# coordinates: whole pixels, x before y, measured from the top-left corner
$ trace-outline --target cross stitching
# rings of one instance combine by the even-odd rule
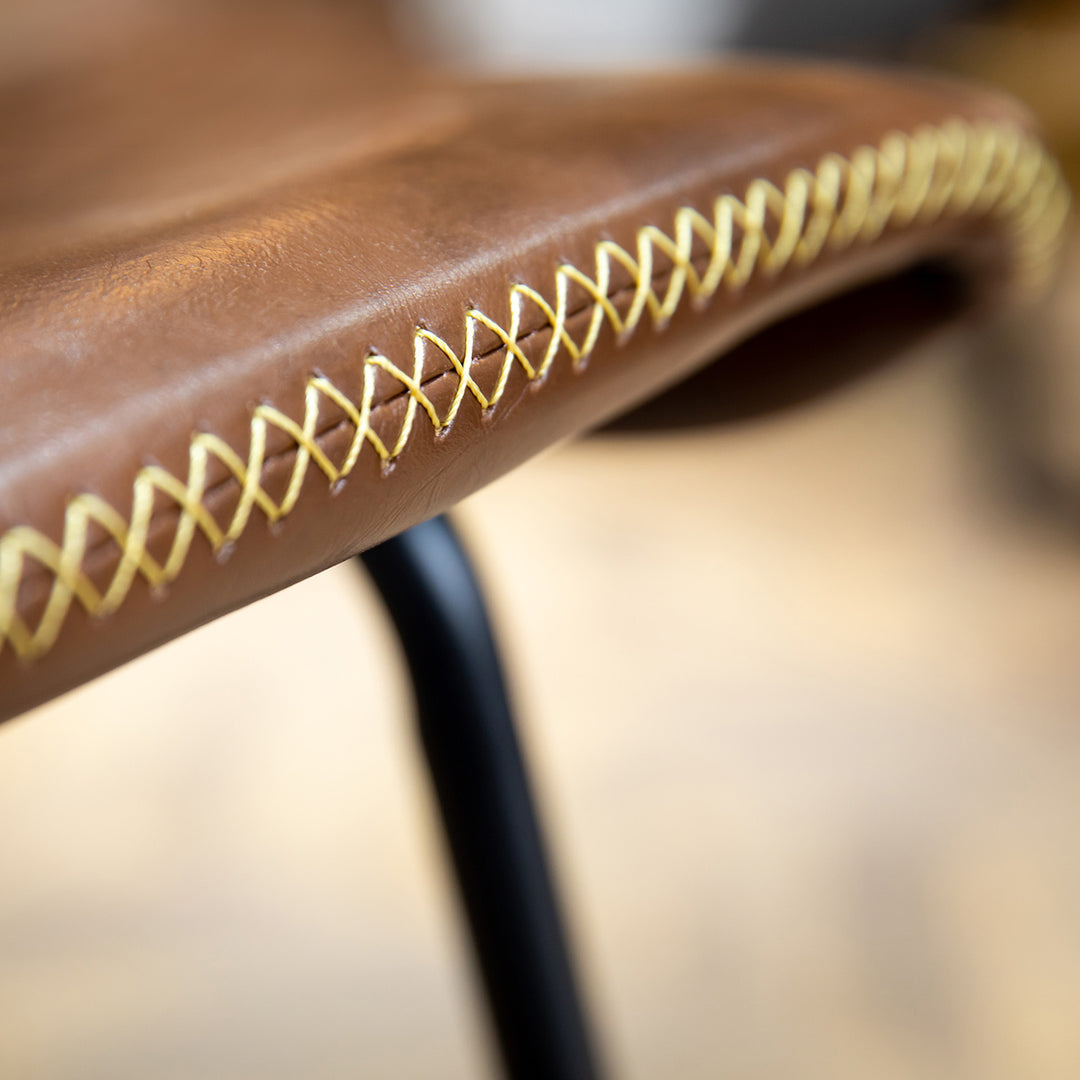
[[[403,453],[420,414],[439,432],[452,424],[468,392],[484,410],[497,407],[516,364],[531,381],[543,376],[564,352],[576,368],[593,352],[605,321],[622,340],[630,337],[646,315],[662,329],[686,296],[701,306],[721,288],[737,292],[756,274],[774,275],[788,267],[807,266],[825,251],[874,242],[887,229],[929,224],[943,217],[999,217],[1012,234],[1018,280],[1038,288],[1052,271],[1070,198],[1059,168],[1037,140],[1010,125],[951,120],[910,133],[891,132],[876,146],[861,146],[849,156],[826,154],[813,170],[794,169],[779,186],[764,178],[751,181],[741,199],[726,193],[714,200],[711,219],[690,206],[675,211],[671,236],[652,224],[638,229],[634,253],[607,239],[596,244],[594,277],[567,263],[554,269],[554,302],[526,284],[509,285],[509,327],[504,327],[478,309],[467,310],[462,355],[432,330],[416,327],[411,370],[380,354],[365,356],[361,399],[354,401],[323,376],[307,380],[303,418],[299,421],[266,404],[252,411],[247,459],[212,433],[191,436],[187,481],[155,465],[142,468],[134,477],[130,519],[95,494],[79,494],[67,504],[60,543],[27,525],[12,527],[0,537],[0,649],[6,643],[22,658],[42,657],[55,643],[76,600],[90,615],[105,616],[120,607],[138,575],[157,588],[177,579],[199,532],[216,552],[242,535],[256,507],[272,523],[292,513],[312,463],[333,484],[350,474],[366,444],[386,463]],[[377,370],[395,378],[409,398],[396,438],[386,441],[371,426]],[[293,467],[284,496],[276,502],[261,485],[270,427],[284,431],[296,446]],[[240,497],[228,523],[221,525],[204,503],[211,457],[220,462],[240,486]],[[331,461],[316,438],[322,400],[340,408],[354,432],[342,462]],[[83,567],[92,524],[116,542],[121,557],[106,588],[98,589]],[[425,358],[432,347],[445,355],[459,381],[444,416],[424,390]],[[494,389],[486,396],[472,376],[478,328],[494,334],[505,354]],[[28,563],[44,568],[53,577],[43,609],[34,627],[17,607]],[[146,544],[160,494],[175,503],[180,515],[164,561],[152,557]],[[519,344],[526,304],[537,310],[552,332],[540,361],[531,362]],[[570,288],[585,292],[592,310],[579,342],[568,330]],[[624,316],[612,300],[612,270],[616,264],[628,274],[633,292]],[[657,291],[657,252],[669,273],[666,286]],[[700,271],[691,257],[704,243],[708,262]]]

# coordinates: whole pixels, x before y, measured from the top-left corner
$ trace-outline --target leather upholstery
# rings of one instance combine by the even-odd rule
[[[274,18],[260,19],[263,46],[235,50],[240,31],[165,33],[67,72],[8,86],[2,142],[9,149],[0,194],[0,716],[12,715],[205,621],[341,560],[445,508],[545,447],[626,411],[783,314],[931,257],[948,256],[991,285],[1044,279],[1065,206],[1064,187],[1018,106],[989,92],[918,76],[777,63],[737,63],[679,74],[494,84],[400,67],[364,52],[349,25],[308,23],[292,34]]]

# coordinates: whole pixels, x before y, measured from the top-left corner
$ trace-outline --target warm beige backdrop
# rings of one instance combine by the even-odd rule
[[[460,513],[493,597],[601,1028],[616,1076],[634,1078],[1062,1080],[1080,1075],[1080,544],[1058,501],[1019,500],[1005,486],[1008,445],[988,452],[970,341],[954,333],[817,404],[756,424],[666,437],[597,439],[553,452],[471,500]],[[228,618],[0,731],[0,1075],[11,1080],[469,1078],[486,1075],[481,1023],[407,720],[407,698],[391,640],[366,582],[348,565]],[[1071,285],[1060,304],[1049,352],[1015,353],[1016,370],[1039,372],[1051,465],[1067,474],[1075,421]]]

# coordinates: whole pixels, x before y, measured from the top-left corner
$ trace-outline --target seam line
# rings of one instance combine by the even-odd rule
[[[824,253],[873,243],[888,229],[930,225],[944,218],[996,218],[1011,238],[1018,287],[1036,291],[1050,279],[1061,244],[1070,195],[1058,165],[1037,140],[1010,123],[953,119],[907,132],[891,131],[875,146],[861,145],[848,156],[827,152],[813,169],[793,168],[779,185],[764,177],[750,181],[741,199],[727,192],[714,199],[710,217],[690,205],[676,209],[670,234],[650,223],[637,229],[633,253],[610,239],[596,241],[592,276],[568,262],[555,267],[553,298],[519,282],[508,286],[510,320],[506,327],[473,307],[465,312],[461,355],[431,329],[414,327],[412,363],[373,352],[363,358],[362,394],[355,400],[322,375],[305,382],[303,416],[299,420],[266,403],[252,409],[246,459],[216,434],[200,431],[190,437],[186,481],[160,466],[144,466],[133,478],[131,511],[127,518],[103,498],[84,492],[68,501],[59,543],[30,525],[16,525],[0,535],[0,642],[25,660],[43,656],[55,643],[74,604],[96,617],[117,611],[138,577],[160,589],[177,579],[198,533],[218,552],[239,539],[256,509],[271,523],[293,512],[311,464],[334,485],[349,475],[366,446],[388,465],[404,451],[419,416],[437,432],[450,428],[468,392],[485,411],[496,407],[516,366],[532,381],[542,378],[562,354],[579,371],[594,349],[605,325],[625,342],[646,318],[662,331],[685,297],[701,307],[721,289],[735,295],[752,279],[810,265]],[[167,557],[160,561],[147,550],[155,505],[164,494],[180,512]],[[43,568],[53,579],[35,626],[19,607],[20,586]],[[107,586],[99,588],[84,568],[87,555],[113,542],[121,554]],[[239,483],[239,499],[228,524],[219,523],[205,504],[206,496],[231,479]],[[261,486],[265,465],[289,454],[296,455],[286,491],[278,502]],[[373,417],[404,397],[408,399],[396,438],[384,437],[372,427]],[[319,440],[346,421],[355,431],[342,461],[331,461]],[[505,353],[494,388],[486,395],[473,377],[473,366],[500,352]],[[426,392],[435,380],[456,373],[457,387],[443,416]],[[323,398],[339,407],[346,419],[320,432],[319,409]],[[551,338],[539,359],[527,357],[521,344],[549,327]],[[375,378],[380,369],[395,379],[402,389],[376,403]],[[287,434],[294,446],[269,454],[266,443],[271,427]],[[474,352],[477,333],[487,330],[498,342],[482,353]],[[211,486],[207,473],[213,458],[231,475]],[[426,377],[425,363],[431,349],[448,368]],[[537,327],[526,330],[521,322],[526,305],[543,316]],[[581,339],[571,334],[567,323],[589,316]],[[612,272],[621,267],[631,284],[613,289]],[[585,303],[570,309],[570,289],[584,291]],[[90,525],[108,534],[91,545]],[[614,304],[631,295],[625,315]],[[656,270],[657,255],[666,260],[663,273]]]

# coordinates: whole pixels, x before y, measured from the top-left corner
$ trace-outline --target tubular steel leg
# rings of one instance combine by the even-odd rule
[[[501,667],[477,582],[462,546],[444,517],[420,525],[360,556],[390,612],[407,659],[416,700],[421,739],[437,796],[506,1068],[512,1080],[594,1080],[598,1075],[532,797],[508,702]]]

